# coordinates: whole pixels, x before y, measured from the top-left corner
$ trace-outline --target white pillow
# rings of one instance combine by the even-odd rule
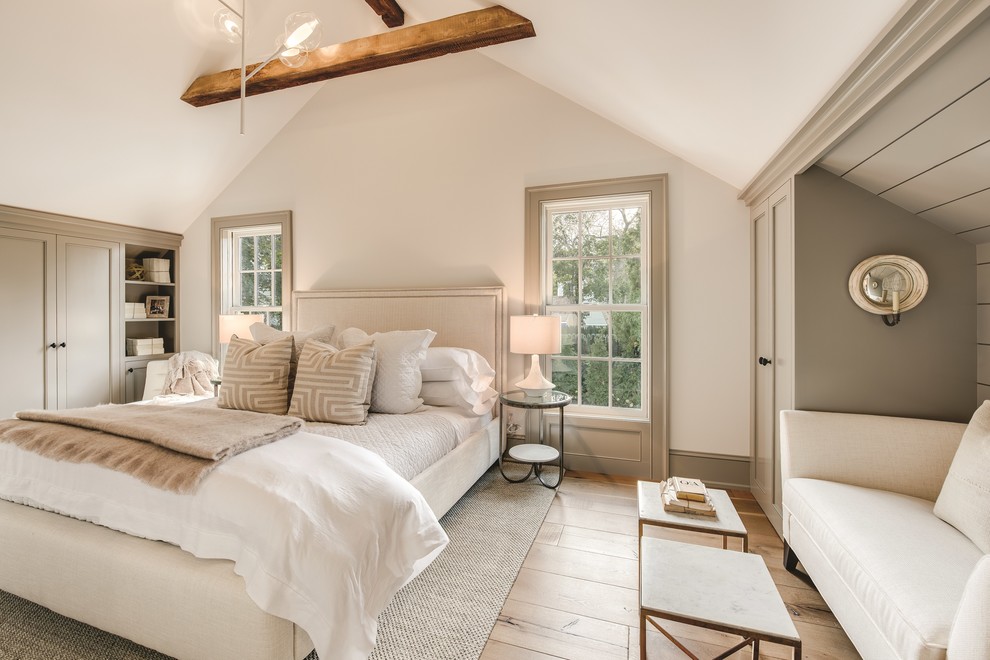
[[[964,433],[934,507],[934,514],[960,531],[985,553],[990,553],[990,401],[985,401],[974,414]]]
[[[369,334],[358,328],[349,328],[340,333],[338,341],[342,348],[348,348],[370,340],[374,342],[377,362],[372,392],[370,412],[398,414],[414,412],[422,406],[423,401],[420,397],[422,382],[420,366],[426,355],[427,348],[437,334],[431,330],[397,331]]]
[[[470,349],[449,347],[436,347],[427,349],[426,357],[421,366],[422,379],[424,383],[463,380],[476,392],[482,392],[489,388],[494,379],[496,372],[482,355]]]
[[[428,405],[444,407],[456,407],[462,410],[478,415],[483,415],[491,411],[498,399],[498,392],[489,387],[480,392],[474,391],[462,378],[457,380],[424,382],[420,394],[424,403]]]

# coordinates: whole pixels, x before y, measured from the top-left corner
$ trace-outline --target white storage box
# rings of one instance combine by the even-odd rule
[[[143,258],[144,276],[144,280],[149,282],[162,283],[170,283],[170,259],[147,258]]]
[[[163,338],[126,338],[126,355],[133,356],[164,354],[164,342]]]
[[[142,319],[146,318],[145,304],[140,302],[136,303],[127,302],[125,305],[125,319]]]

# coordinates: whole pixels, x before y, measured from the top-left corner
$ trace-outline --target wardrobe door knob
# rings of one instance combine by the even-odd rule
[[[759,356],[758,363],[762,366],[766,366],[772,364],[771,360],[761,356],[760,358]]]
[[[59,344],[59,347],[64,348],[66,347],[66,343],[64,341]]]
[[[57,348],[57,344],[54,342],[52,342],[49,346],[49,348],[53,348],[51,349]]]

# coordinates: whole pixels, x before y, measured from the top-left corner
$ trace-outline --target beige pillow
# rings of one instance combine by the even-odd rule
[[[966,536],[984,553],[990,553],[990,401],[985,401],[974,414],[964,434],[934,507],[934,514],[953,526]]]
[[[235,337],[230,340],[224,364],[217,407],[284,415],[289,405],[289,374],[294,342],[292,336],[277,340],[265,345],[246,339]]]
[[[311,421],[344,424],[363,424],[366,420],[370,402],[375,362],[375,347],[369,342],[346,349],[339,350],[330,345],[311,340],[307,342],[300,355],[294,388],[288,414]]]

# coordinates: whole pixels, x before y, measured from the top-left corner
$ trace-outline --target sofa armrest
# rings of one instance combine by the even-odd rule
[[[800,411],[782,411],[780,420],[781,442],[781,471],[782,485],[792,478],[813,478],[890,491],[935,501],[966,427],[965,424],[916,419],[853,414]]]
[[[952,659],[977,658],[990,658],[990,555],[985,555],[977,564],[968,581],[950,631],[947,649],[947,658]]]

